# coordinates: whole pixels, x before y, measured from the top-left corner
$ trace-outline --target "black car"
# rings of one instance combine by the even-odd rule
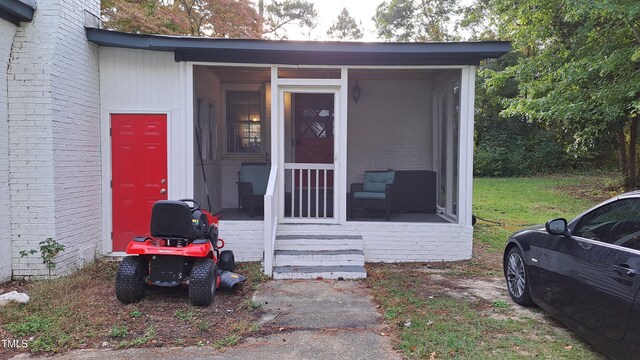
[[[640,190],[612,198],[592,208],[568,223],[562,218],[551,220],[544,226],[534,226],[515,233],[508,239],[504,254],[503,265],[508,291],[515,302],[522,305],[537,305],[550,313],[606,354],[616,359],[640,359],[640,299],[637,294],[640,287]]]

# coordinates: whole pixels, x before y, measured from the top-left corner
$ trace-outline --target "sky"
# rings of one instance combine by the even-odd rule
[[[362,28],[365,36],[359,41],[377,41],[375,29],[375,25],[372,19],[375,14],[377,7],[383,0],[309,0],[314,4],[318,14],[318,26],[311,33],[311,39],[299,29],[293,27],[288,29],[288,34],[289,40],[328,40],[327,31],[331,25],[337,18],[343,7],[347,9],[351,16],[362,23]]]

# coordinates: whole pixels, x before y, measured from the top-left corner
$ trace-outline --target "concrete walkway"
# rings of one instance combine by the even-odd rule
[[[368,291],[362,283],[357,281],[297,280],[287,281],[282,280],[263,283],[255,295],[254,302],[259,303],[264,312],[260,325],[273,329],[274,333],[268,336],[248,339],[239,345],[221,351],[208,347],[168,348],[153,348],[118,350],[85,350],[75,351],[56,357],[60,359],[79,360],[109,358],[110,360],[147,358],[162,359],[259,359],[263,360],[312,359],[400,359],[399,355],[393,350],[388,336],[383,335],[385,331],[380,322],[380,315]]]

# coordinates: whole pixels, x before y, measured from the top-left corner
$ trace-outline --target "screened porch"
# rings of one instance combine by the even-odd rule
[[[275,199],[282,208],[283,218],[304,221],[331,219],[340,223],[337,213],[341,211],[346,222],[455,223],[458,217],[460,100],[461,69],[401,69],[277,68],[278,80],[305,79],[319,84],[344,81],[345,72],[348,79],[339,90],[324,90],[320,87],[282,88],[277,97],[281,106],[275,116],[272,110],[272,69],[263,67],[195,65],[194,70],[194,185],[195,198],[208,205],[207,191],[214,211],[225,221],[264,221],[264,205],[262,188],[254,191],[253,210],[242,196],[242,185],[251,176],[242,174],[247,168],[258,167],[257,181],[265,192],[268,178],[259,166],[269,167],[281,161],[281,199]],[[365,184],[365,173],[392,170],[394,176],[389,221],[384,206],[369,206],[354,199],[352,184]],[[275,121],[280,121],[280,143],[272,144],[272,127]],[[344,142],[339,142],[338,131],[347,136]],[[339,165],[338,158],[344,155],[347,160]],[[273,157],[273,149],[280,152]]]

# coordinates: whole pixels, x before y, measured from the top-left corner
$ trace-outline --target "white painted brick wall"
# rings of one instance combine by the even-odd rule
[[[9,230],[11,226],[10,214],[9,175],[9,142],[8,119],[8,92],[7,75],[8,67],[11,51],[11,47],[17,26],[7,21],[0,19],[0,248],[5,250],[0,252],[0,283],[10,280],[11,274],[11,242]]]
[[[363,237],[363,249],[366,262],[406,262],[429,261],[453,261],[470,259],[472,255],[473,228],[456,224],[434,223],[404,223],[382,222],[349,222],[344,225],[278,225],[278,235],[298,235],[302,234],[317,235],[359,235]]]
[[[84,28],[84,10],[99,15],[99,0],[40,0],[32,22],[19,27],[14,40],[8,73],[10,169],[11,219],[11,233],[14,276],[36,276],[47,274],[38,254],[25,258],[18,256],[21,250],[36,249],[41,241],[51,236],[67,248],[57,259],[57,274],[68,272],[82,263],[82,258],[91,259],[100,241],[101,223],[100,142],[98,48],[87,41]]]
[[[220,221],[219,226],[219,235],[225,242],[225,246],[223,250],[233,250],[236,261],[262,261],[264,250],[264,223],[261,221]]]
[[[362,88],[362,95],[357,105],[350,101],[348,108],[348,141],[347,186],[355,182],[362,182],[364,170],[382,170],[390,168],[400,170],[432,170],[432,124],[431,95],[432,83],[427,80],[361,80],[358,85]]]
[[[473,228],[455,224],[431,223],[350,222],[344,225],[279,225],[277,235],[359,235],[363,238],[362,245],[366,262],[408,262],[468,260],[472,258]],[[264,250],[263,229],[263,221],[220,221],[220,236],[226,241],[225,249],[233,250],[238,261],[257,261],[262,260]],[[333,250],[328,245],[326,250]]]
[[[60,7],[61,25],[59,29],[53,64],[53,133],[55,176],[55,208],[56,240],[66,245],[65,251],[58,259],[61,272],[70,269],[94,258],[96,251],[101,248],[101,190],[100,115],[100,89],[98,65],[98,46],[87,41],[84,26],[85,9],[92,14],[100,14],[100,2],[96,0],[61,0]]]

